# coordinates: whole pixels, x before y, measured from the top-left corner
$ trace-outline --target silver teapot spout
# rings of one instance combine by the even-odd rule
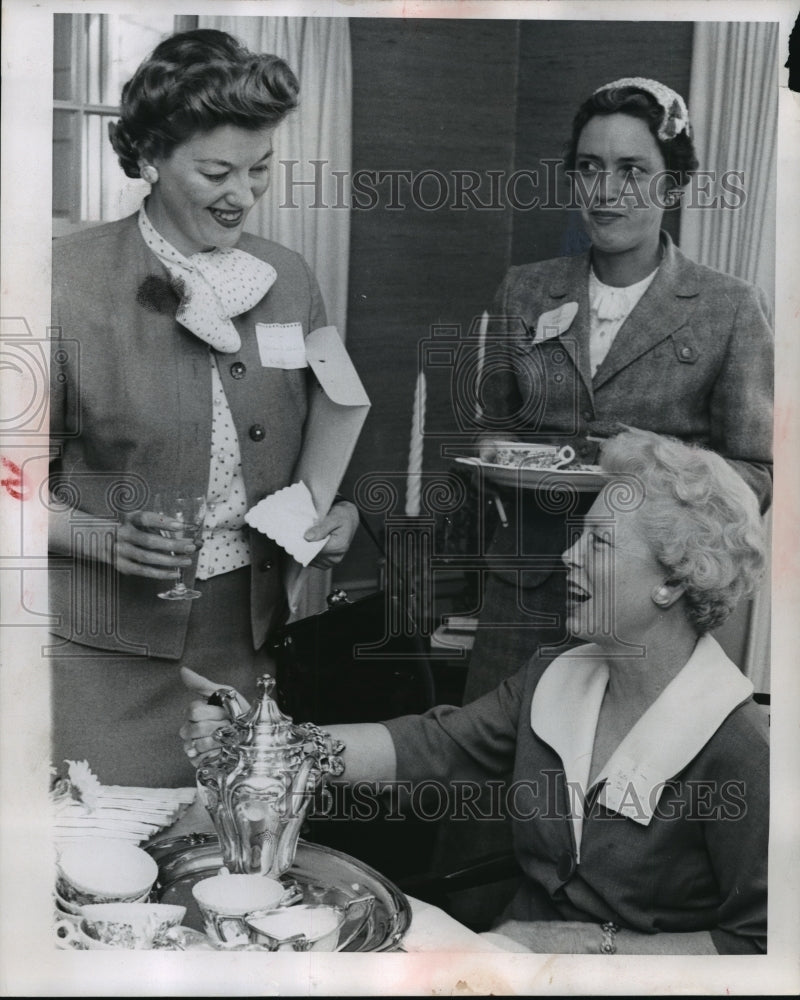
[[[300,830],[314,792],[320,784],[321,774],[316,746],[308,741],[307,733],[281,712],[272,695],[276,683],[270,675],[259,678],[260,698],[250,710],[233,718],[231,724],[217,732],[223,750],[197,773],[198,790],[218,833],[225,865],[231,873],[257,873],[276,877],[290,868],[293,862]],[[228,699],[228,711],[235,705],[235,699]]]

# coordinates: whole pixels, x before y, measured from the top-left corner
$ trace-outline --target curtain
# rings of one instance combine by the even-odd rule
[[[693,259],[761,286],[774,308],[775,291],[776,215],[778,25],[773,23],[704,22],[695,24],[689,108],[701,170],[715,171],[717,178],[726,170],[742,171],[746,199],[737,210],[684,208],[681,218],[681,248]],[[771,611],[770,584],[768,577],[750,604],[736,612],[750,617],[741,667],[759,691],[769,691]],[[768,532],[772,526],[770,513],[765,520]]]
[[[316,275],[322,291],[329,320],[345,337],[348,283],[350,216],[346,203],[349,188],[340,191],[342,179],[349,180],[351,167],[352,99],[352,73],[348,18],[199,16],[197,26],[225,30],[254,51],[274,53],[287,61],[300,81],[299,107],[277,128],[274,139],[273,168],[270,189],[249,216],[247,229],[259,235],[276,241],[302,254]]]
[[[693,259],[762,286],[770,302],[774,303],[776,209],[778,24],[768,23],[724,23],[704,22],[695,24],[689,108],[701,170],[714,171],[718,179],[726,170],[743,171],[744,204],[734,210],[687,208],[682,212],[680,236],[682,249]],[[719,192],[718,180],[712,187]]]
[[[352,150],[352,69],[348,18],[199,16],[198,27],[225,30],[254,51],[272,53],[286,60],[300,81],[299,107],[277,128],[274,138],[273,167],[270,188],[248,217],[247,230],[300,252],[318,278],[329,320],[345,338],[348,286],[350,222],[348,203]],[[323,611],[330,588],[330,572],[306,570],[304,591],[300,598],[295,618]]]

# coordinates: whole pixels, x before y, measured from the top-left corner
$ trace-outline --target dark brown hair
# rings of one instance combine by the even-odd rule
[[[652,95],[635,87],[625,86],[618,88],[602,90],[588,98],[579,108],[573,120],[571,137],[565,151],[566,170],[575,171],[577,146],[581,132],[590,119],[598,115],[621,113],[645,120],[664,159],[667,171],[672,175],[677,186],[682,187],[688,183],[690,173],[697,170],[699,164],[691,137],[684,130],[671,139],[663,140],[657,135],[663,120],[664,110]]]
[[[109,128],[111,142],[123,169],[129,177],[139,177],[139,160],[169,157],[176,147],[198,133],[206,132],[223,125],[233,125],[252,130],[277,125],[296,104],[299,86],[296,76],[283,60],[273,55],[252,53],[227,33],[209,29],[200,29],[174,35],[161,42],[141,64],[122,90],[120,120]]]

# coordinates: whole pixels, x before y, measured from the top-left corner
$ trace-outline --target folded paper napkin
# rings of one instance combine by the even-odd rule
[[[195,788],[166,789],[122,786],[103,786],[91,771],[87,762],[68,761],[69,776],[57,782],[52,793],[54,820],[54,838],[58,843],[88,836],[124,840],[138,845],[173,824],[195,800]]]
[[[245,514],[245,522],[278,543],[303,566],[307,566],[325,545],[327,538],[310,543],[303,538],[304,534],[316,521],[318,517],[311,494],[304,482],[298,482],[264,498]]]

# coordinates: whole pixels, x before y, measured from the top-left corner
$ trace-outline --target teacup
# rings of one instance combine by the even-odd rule
[[[171,928],[180,924],[187,910],[184,906],[165,904],[135,903],[88,904],[82,908],[82,920],[79,928],[90,938],[105,945],[117,948],[138,949],[152,949],[154,941]]]
[[[294,907],[276,909],[265,913],[251,915],[246,922],[251,942],[265,946],[272,951],[335,951],[338,944],[339,932],[346,918],[344,911],[337,907],[327,905],[302,904]]]
[[[103,905],[98,903],[82,904],[66,901],[56,890],[54,897],[57,909],[73,915],[81,915],[84,905]],[[150,894],[148,890],[134,900],[125,900],[125,902],[140,903],[146,902]]]
[[[149,893],[158,875],[158,865],[146,851],[130,843],[96,838],[89,838],[62,848],[57,859],[56,892],[62,902],[76,906],[100,903],[129,902],[139,901]]]
[[[271,951],[321,951],[332,952],[344,949],[356,936],[373,910],[375,899],[370,893],[361,897],[348,899],[343,905],[321,902],[312,902],[250,915],[246,922],[251,942],[266,947]],[[354,918],[350,927],[343,931],[346,921],[351,918],[350,907],[354,908]]]
[[[88,936],[82,927],[82,920],[64,917],[55,923],[55,930],[57,947],[62,948],[84,950],[112,950],[112,946],[103,943]]]
[[[207,934],[213,939],[221,943],[231,945],[248,943],[249,938],[245,918],[254,912],[274,909],[295,902],[300,898],[301,890],[294,886],[287,889],[278,880],[256,874],[221,874],[200,881],[193,886],[192,892],[201,912]]]

